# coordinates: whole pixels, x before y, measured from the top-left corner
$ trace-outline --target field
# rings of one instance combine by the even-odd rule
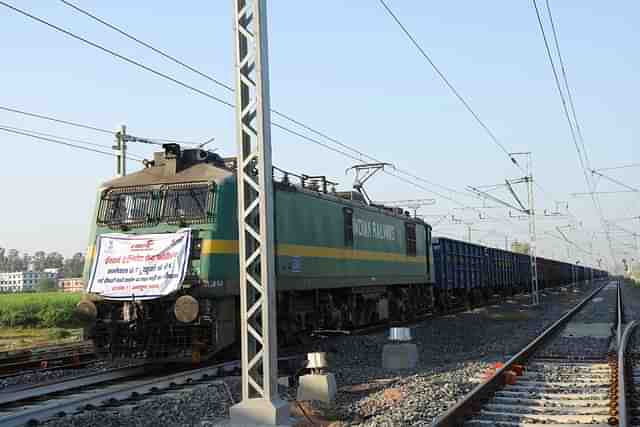
[[[0,329],[21,327],[22,328],[61,328],[77,326],[74,321],[73,314],[76,305],[80,300],[82,293],[49,292],[51,293],[30,293],[0,294]]]
[[[30,293],[0,294],[0,351],[17,348],[43,345],[47,343],[54,344],[79,340],[81,335],[79,327],[73,316],[74,309],[81,297],[82,293],[49,292],[51,293]]]

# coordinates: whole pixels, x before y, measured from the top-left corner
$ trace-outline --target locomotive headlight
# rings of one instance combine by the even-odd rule
[[[176,319],[180,322],[185,323],[189,323],[193,321],[198,317],[199,311],[199,304],[197,300],[193,297],[188,295],[183,295],[176,300],[174,307],[174,312]]]
[[[82,300],[76,305],[75,314],[80,321],[90,323],[95,321],[97,316],[97,307],[92,301],[88,300]]]

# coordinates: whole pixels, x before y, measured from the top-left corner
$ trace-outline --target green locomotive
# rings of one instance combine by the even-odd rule
[[[166,144],[142,170],[107,182],[99,188],[85,271],[90,298],[80,303],[79,311],[91,320],[90,335],[98,349],[115,356],[157,358],[192,355],[209,356],[236,343],[239,337],[239,277],[236,162],[199,149],[182,149],[176,144]],[[302,333],[322,329],[346,329],[394,319],[403,320],[432,308],[434,275],[431,248],[431,226],[399,209],[368,204],[358,191],[336,192],[324,177],[298,176],[280,171],[282,176],[274,179],[277,309],[279,342],[289,342]],[[144,299],[135,296],[113,299],[90,286],[95,265],[97,237],[114,233],[144,235],[173,233],[190,229],[190,249],[184,276],[178,289],[170,294]]]

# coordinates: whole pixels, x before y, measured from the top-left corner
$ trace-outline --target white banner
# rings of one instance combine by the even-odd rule
[[[98,236],[96,243],[96,255],[93,262],[87,292],[97,293],[108,299],[152,299],[171,294],[179,289],[186,274],[190,252],[191,234],[189,229],[184,229],[174,233],[138,235],[119,234],[111,233]]]

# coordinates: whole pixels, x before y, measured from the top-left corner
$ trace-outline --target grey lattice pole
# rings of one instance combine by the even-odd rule
[[[264,425],[286,424],[288,420],[288,406],[277,394],[277,358],[276,299],[274,261],[273,191],[270,134],[270,121],[266,5],[266,0],[234,0],[234,10],[237,142],[238,146],[237,170],[240,277],[240,310],[242,357],[242,401],[230,409],[231,423],[235,425],[259,424]]]
[[[529,227],[530,249],[530,257],[531,269],[532,305],[538,305],[539,303],[538,275],[537,272],[537,253],[536,216],[534,200],[534,183],[533,178],[531,153],[525,153],[527,156],[527,166],[528,200]]]

